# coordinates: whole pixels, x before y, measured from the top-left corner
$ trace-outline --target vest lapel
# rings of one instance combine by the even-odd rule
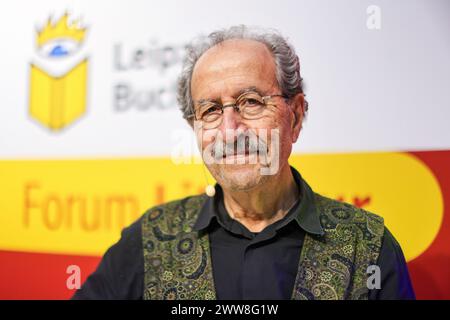
[[[326,236],[313,236],[306,233],[301,252],[298,270],[291,299],[297,300],[329,300],[344,299],[351,277],[351,260],[346,259],[338,254],[341,248],[332,246],[326,239]]]
[[[204,201],[204,197],[194,197],[184,201],[157,208],[149,212],[143,222],[142,228],[144,245],[145,284],[144,299],[194,299],[199,300],[216,299],[212,270],[209,238],[207,233],[194,231],[192,229],[196,214]]]
[[[367,267],[372,264],[376,264],[381,245],[384,228],[384,224],[382,218],[358,208],[326,198],[316,194],[315,199],[318,213],[325,232],[324,236],[306,234],[300,258],[298,271],[291,299],[320,299],[367,299],[368,295],[367,278]]]

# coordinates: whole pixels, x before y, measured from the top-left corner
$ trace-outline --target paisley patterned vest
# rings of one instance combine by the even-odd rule
[[[368,299],[367,279],[367,267],[376,263],[380,250],[384,228],[383,218],[353,206],[330,199],[314,193],[315,202],[322,226],[325,232],[323,236],[306,233],[300,256],[298,270],[291,299]],[[211,260],[209,238],[207,232],[191,230],[206,199],[205,194],[171,202],[148,210],[142,220],[142,230],[145,274],[144,279],[144,299],[216,299]]]

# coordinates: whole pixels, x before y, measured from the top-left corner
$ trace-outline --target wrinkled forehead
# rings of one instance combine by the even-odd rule
[[[267,90],[273,86],[276,81],[276,68],[274,59],[272,54],[265,44],[254,40],[233,39],[227,40],[209,49],[200,57],[195,66],[193,72],[191,86],[191,93],[194,100],[199,97],[204,97],[207,92],[210,95],[217,95],[224,91],[228,92],[237,91],[246,87],[256,86],[262,90]]]

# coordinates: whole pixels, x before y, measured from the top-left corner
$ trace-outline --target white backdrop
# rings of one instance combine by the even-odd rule
[[[124,1],[70,1],[58,0],[25,1],[4,1],[0,6],[0,38],[2,42],[0,56],[0,157],[4,159],[96,157],[169,155],[174,143],[172,137],[175,129],[188,129],[174,100],[174,82],[180,69],[180,50],[193,36],[235,24],[245,24],[276,28],[291,40],[299,53],[310,111],[302,136],[294,150],[304,152],[328,152],[450,149],[450,131],[448,124],[450,117],[450,1],[286,1],[239,0],[219,1],[132,0]],[[58,19],[67,9],[75,17],[81,17],[89,31],[79,54],[89,57],[87,111],[84,116],[60,132],[51,132],[28,116],[28,99],[30,63],[40,60],[35,44],[36,29],[43,26],[50,15]],[[119,111],[116,96],[117,85],[126,86],[140,102],[131,104]],[[380,30],[371,30],[366,25],[369,15],[366,11],[370,5],[377,5],[381,11]],[[154,53],[167,46],[175,49],[165,69]],[[139,69],[130,65],[135,50],[143,50],[144,56]],[[146,100],[162,89],[169,93],[162,96],[162,105]]]

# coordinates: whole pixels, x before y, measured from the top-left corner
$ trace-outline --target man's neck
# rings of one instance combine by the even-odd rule
[[[271,178],[263,184],[258,186],[250,191],[237,191],[223,190],[224,196],[224,204],[227,211],[230,216],[241,223],[252,232],[259,232],[269,225],[283,218],[299,197],[299,190],[291,171],[289,165],[285,165],[281,170],[279,174]]]

